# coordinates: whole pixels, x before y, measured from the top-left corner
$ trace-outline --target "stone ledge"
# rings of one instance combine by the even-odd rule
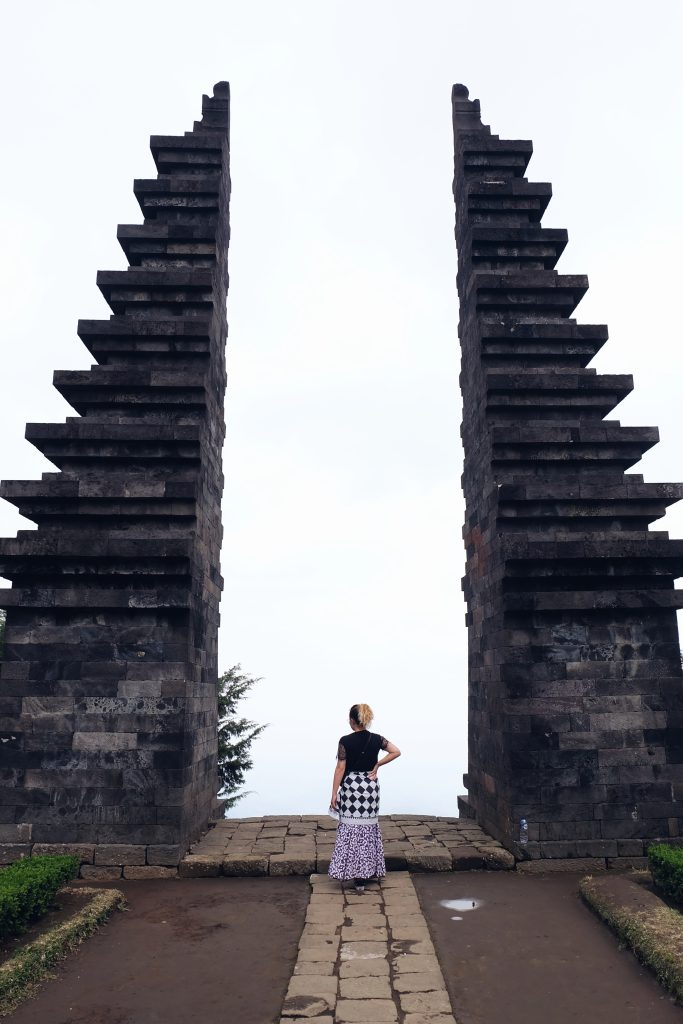
[[[607,870],[607,860],[603,858],[580,858],[567,858],[535,860],[524,861],[517,864],[517,872],[525,874],[538,874],[562,872],[590,873],[594,871],[600,871]]]
[[[451,871],[454,866],[454,860],[450,851],[444,849],[439,851],[418,851],[406,854],[406,864],[409,869],[413,871],[426,872],[436,872]]]
[[[144,865],[146,861],[146,846],[118,844],[95,846],[94,863],[102,866],[115,865]]]
[[[305,857],[300,857],[283,853],[283,854],[272,854],[269,859],[269,874],[274,876],[293,875],[309,875],[313,873],[316,865],[315,858]]]
[[[178,864],[180,847],[169,844],[148,845],[71,843],[0,843],[0,866],[32,856],[49,855],[76,855],[81,861],[81,878],[98,877],[85,868],[118,869],[132,867],[165,869],[160,871],[122,872],[126,878],[217,877],[243,877],[305,875],[315,879],[326,879],[332,852],[330,822],[311,817],[294,816],[290,818],[224,819],[208,831]],[[521,873],[541,874],[558,872],[621,871],[646,868],[647,861],[643,854],[647,841],[619,841],[617,857],[613,845],[605,846],[603,856],[556,857],[536,857],[520,860],[468,819],[422,818],[418,816],[395,816],[381,819],[383,832],[403,827],[413,835],[399,842],[391,838],[385,842],[385,859],[389,878],[408,872],[495,870],[517,870]],[[299,837],[302,827],[306,833],[306,847],[290,849],[291,841],[286,835],[287,852],[268,852],[258,850],[258,838],[264,828],[269,830],[275,827]],[[100,876],[110,878],[122,877],[119,869]],[[673,845],[683,844],[683,839],[668,840]]]
[[[117,880],[121,878],[123,869],[122,866],[99,866],[86,864],[81,867],[80,877],[92,880],[101,880],[105,881],[112,880]]]
[[[181,877],[185,878],[208,877],[215,877],[221,874],[222,861],[214,857],[206,857],[198,855],[188,855],[183,859],[178,867],[178,872]]]
[[[31,852],[31,856],[53,856],[70,855],[79,857],[82,864],[94,864],[94,858],[95,844],[59,844],[35,843]]]
[[[124,879],[136,880],[155,879],[166,879],[178,877],[178,869],[175,867],[168,867],[160,865],[127,865],[123,867],[123,875]]]
[[[268,856],[231,854],[223,858],[222,863],[222,871],[223,875],[231,877],[249,877],[267,875],[269,872]]]

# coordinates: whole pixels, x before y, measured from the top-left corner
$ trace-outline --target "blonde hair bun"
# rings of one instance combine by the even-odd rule
[[[367,728],[373,720],[374,716],[372,709],[369,705],[362,703],[356,704],[351,708],[350,717],[354,719],[358,724],[364,728]]]

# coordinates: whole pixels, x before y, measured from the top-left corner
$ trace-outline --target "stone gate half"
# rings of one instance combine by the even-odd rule
[[[220,82],[203,102],[202,119],[181,137],[151,137],[158,178],[134,182],[145,224],[119,226],[118,237],[130,265],[125,271],[99,272],[97,283],[114,314],[108,320],[79,322],[78,334],[97,362],[89,371],[56,372],[54,385],[79,414],[62,424],[28,424],[26,436],[58,469],[38,482],[5,482],[0,493],[38,526],[0,544],[0,573],[13,584],[0,595],[0,606],[7,609],[5,654],[0,670],[0,837],[7,845],[3,860],[44,849],[43,844],[82,844],[81,853],[96,863],[175,865],[209,818],[216,795],[216,648],[221,578],[219,574],[224,417],[227,269],[229,233],[229,85]]]
[[[607,338],[607,328],[577,324],[571,314],[589,286],[586,277],[558,274],[554,267],[568,240],[565,231],[540,226],[551,192],[550,184],[529,182],[524,175],[533,148],[530,141],[502,140],[481,123],[479,101],[470,101],[464,85],[453,87],[456,223],[462,366],[466,571],[464,582],[469,638],[469,768],[460,812],[471,815],[516,853],[521,818],[529,820],[528,856],[547,857],[640,855],[645,840],[683,835],[683,691],[676,610],[683,605],[683,592],[674,589],[674,580],[683,573],[683,544],[647,527],[683,495],[682,485],[643,483],[643,477],[625,472],[658,440],[657,428],[627,427],[605,417],[632,388],[631,376],[598,374],[586,366]]]

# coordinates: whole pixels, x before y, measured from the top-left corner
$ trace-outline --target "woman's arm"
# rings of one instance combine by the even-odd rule
[[[387,755],[379,761],[368,775],[371,780],[376,780],[379,767],[387,764],[401,756],[401,751],[396,745],[390,742],[387,742]]]
[[[332,788],[332,795],[330,803],[333,808],[336,808],[337,804],[337,796],[339,787],[343,777],[346,765],[346,759],[338,760],[334,773]]]

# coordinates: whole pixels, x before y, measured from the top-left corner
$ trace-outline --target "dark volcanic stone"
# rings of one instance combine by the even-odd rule
[[[203,102],[202,120],[184,135],[151,139],[159,178],[135,183],[135,191],[146,221],[118,230],[130,269],[100,272],[97,281],[114,314],[110,320],[80,322],[79,333],[98,363],[88,371],[57,371],[54,384],[79,414],[60,424],[29,424],[26,435],[60,469],[39,481],[4,482],[0,493],[38,526],[0,543],[0,573],[13,583],[0,600],[7,609],[5,659],[0,667],[3,737],[0,766],[12,781],[9,824],[32,826],[33,842],[40,844],[97,844],[94,865],[145,864],[145,848],[150,847],[149,865],[174,865],[210,820],[216,792],[216,647],[219,616],[222,476],[221,451],[224,435],[227,254],[229,235],[229,87],[220,82]]]
[[[674,580],[683,574],[683,544],[647,530],[683,492],[681,484],[651,484],[628,471],[659,438],[655,428],[628,427],[604,418],[634,386],[629,375],[599,374],[586,366],[607,338],[607,327],[578,325],[571,314],[588,286],[584,276],[558,274],[554,267],[567,241],[566,232],[540,226],[551,188],[524,178],[532,143],[499,139],[481,121],[479,106],[461,85],[453,90],[456,222],[462,366],[466,573],[463,581],[469,639],[469,794],[460,806],[515,852],[521,817],[529,822],[527,856],[550,858],[639,855],[644,840],[683,834],[680,799],[683,776],[683,692],[676,610],[683,605],[683,592],[674,589]]]

